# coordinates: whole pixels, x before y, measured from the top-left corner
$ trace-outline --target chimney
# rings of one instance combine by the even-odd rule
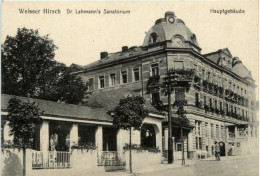
[[[128,50],[128,46],[123,46],[122,48],[122,52],[126,52]]]
[[[107,57],[108,55],[108,53],[106,52],[101,52],[100,54],[100,58],[103,59]]]

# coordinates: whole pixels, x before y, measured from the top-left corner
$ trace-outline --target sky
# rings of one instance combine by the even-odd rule
[[[111,53],[120,51],[123,46],[138,46],[142,45],[147,31],[153,26],[155,21],[159,18],[163,18],[166,11],[173,11],[177,17],[183,20],[188,28],[196,35],[203,54],[215,51],[228,47],[233,56],[239,57],[247,68],[251,70],[257,85],[259,85],[258,77],[259,57],[258,1],[253,0],[249,1],[191,2],[187,1],[171,2],[6,2],[2,2],[2,8],[1,43],[3,43],[7,35],[15,36],[17,29],[24,27],[34,29],[38,29],[41,35],[50,34],[50,37],[58,47],[55,58],[56,60],[65,63],[68,67],[73,63],[81,65],[86,65],[100,59],[100,52],[105,51]],[[214,10],[231,10],[244,10],[244,13],[228,14],[210,13]],[[103,14],[104,9],[115,10],[128,10],[131,14]],[[85,10],[100,10],[101,14],[76,14],[80,9]],[[40,14],[23,14],[19,13],[19,9],[32,10],[40,10]],[[61,14],[42,14],[43,9],[61,10]],[[67,9],[72,10],[72,14],[67,14]]]

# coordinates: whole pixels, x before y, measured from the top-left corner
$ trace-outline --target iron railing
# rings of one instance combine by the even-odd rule
[[[33,153],[32,151],[32,169],[50,169],[67,168],[71,168],[71,153],[69,152],[50,151],[48,152],[38,151],[34,151]]]

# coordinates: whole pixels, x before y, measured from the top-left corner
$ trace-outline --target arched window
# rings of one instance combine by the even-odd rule
[[[150,45],[152,43],[154,43],[158,42],[158,35],[156,33],[152,33],[150,36],[149,41]]]

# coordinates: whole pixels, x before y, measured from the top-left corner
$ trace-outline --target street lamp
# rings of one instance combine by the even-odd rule
[[[172,86],[175,86],[177,82],[179,76],[177,75],[175,71],[168,71],[165,78],[164,77],[165,82],[164,83],[168,89],[168,164],[169,164],[173,163],[174,159],[173,154],[173,148],[172,131],[172,125],[171,114],[172,116],[171,107],[171,98]]]

